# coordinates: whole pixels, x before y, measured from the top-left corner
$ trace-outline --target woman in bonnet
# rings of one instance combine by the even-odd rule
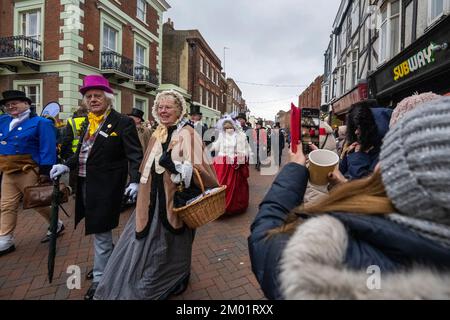
[[[240,214],[247,210],[249,202],[249,183],[248,185],[249,172],[248,159],[250,155],[250,147],[247,141],[247,137],[238,123],[233,120],[231,116],[226,116],[220,120],[216,126],[219,132],[218,140],[213,143],[212,149],[217,155],[214,160],[214,165],[220,185],[227,185],[226,196],[226,214]]]
[[[192,127],[182,121],[186,111],[186,102],[178,92],[171,90],[158,93],[153,108],[153,116],[159,124],[151,138],[140,169],[141,177],[136,209],[128,221],[109,261],[102,279],[95,294],[95,299],[120,299],[147,300],[166,299],[172,295],[182,293],[186,288],[189,278],[194,230],[189,229],[173,211],[175,201],[181,202],[178,196],[181,185],[185,188],[183,193],[193,197],[200,194],[199,183],[193,175],[193,166],[198,170],[206,188],[218,188],[218,181],[214,170],[204,155],[201,138]]]

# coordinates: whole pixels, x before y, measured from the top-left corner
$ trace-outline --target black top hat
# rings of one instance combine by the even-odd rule
[[[191,105],[190,109],[190,113],[191,117],[193,115],[198,115],[202,116],[202,113],[200,111],[200,106],[196,105]]]
[[[235,118],[238,119],[244,119],[242,120],[247,121],[246,114],[244,113],[239,113],[237,117]]]
[[[144,122],[145,120],[143,119],[144,113],[145,112],[141,110],[136,108],[133,108],[131,113],[129,114],[128,115],[128,116],[132,116],[136,117],[140,119]]]
[[[5,104],[6,102],[14,100],[18,100],[27,102],[31,105],[32,104],[32,100],[27,97],[26,96],[25,92],[17,90],[9,90],[7,91],[2,92],[3,98],[4,99],[0,100],[0,106]]]

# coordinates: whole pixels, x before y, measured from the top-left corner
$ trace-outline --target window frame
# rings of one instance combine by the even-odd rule
[[[105,25],[106,25],[110,28],[114,29],[117,33],[116,38],[116,51],[113,52],[115,52],[121,55],[122,55],[122,42],[123,44],[122,38],[123,34],[122,33],[122,25],[120,22],[103,12],[101,13],[100,24],[100,36],[101,52],[105,52],[103,51],[104,45],[104,29]],[[100,66],[101,64],[101,54],[99,55],[100,61]]]
[[[394,0],[393,2],[399,2],[399,12],[392,16],[392,1],[386,2],[380,8],[379,33],[379,58],[378,65],[383,64],[390,60],[402,50],[402,36],[403,14],[403,4],[404,0]],[[392,19],[398,17],[399,21],[398,22],[398,31],[399,35],[398,44],[398,52],[394,53],[392,43]],[[386,5],[386,19],[383,21],[382,8]],[[383,36],[387,37],[386,38],[386,43],[385,52],[383,52]],[[386,23],[386,33],[384,36],[383,28]]]
[[[34,79],[30,80],[14,80],[13,82],[13,86],[14,90],[22,90],[18,87],[25,86],[23,87],[39,86],[39,93],[38,91],[39,97],[40,102],[36,102],[36,112],[39,116],[40,115],[43,109],[43,80],[41,79]],[[30,95],[28,90],[24,90],[27,96],[29,97]]]
[[[149,111],[149,100],[147,97],[139,95],[133,95],[134,107],[137,108],[137,101],[140,101],[144,103],[144,110],[142,110],[144,113],[143,117],[145,121],[146,120],[148,119]]]
[[[146,20],[147,14],[147,2],[144,0],[137,0],[136,3],[136,15],[137,19],[141,21],[146,24],[147,24]],[[138,13],[142,13],[142,11],[139,7],[139,3],[143,3],[144,7],[143,14],[143,18],[142,20]]]

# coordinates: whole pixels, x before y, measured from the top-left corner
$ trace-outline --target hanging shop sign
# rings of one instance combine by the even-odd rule
[[[432,42],[429,46],[421,50],[397,66],[393,69],[394,81],[398,81],[413,74],[420,69],[430,64],[435,62],[434,49],[438,46]]]

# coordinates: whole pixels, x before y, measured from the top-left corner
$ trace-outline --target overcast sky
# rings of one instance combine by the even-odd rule
[[[226,50],[225,69],[227,76],[236,80],[253,115],[273,120],[278,110],[289,110],[291,101],[298,105],[298,96],[315,78],[323,73],[324,65],[324,53],[328,45],[331,28],[341,0],[167,0],[172,8],[164,14],[164,22],[170,17],[174,22],[175,30],[198,29],[224,65],[224,47],[230,48]],[[300,87],[273,87],[248,85],[241,82],[276,85],[294,85]]]

